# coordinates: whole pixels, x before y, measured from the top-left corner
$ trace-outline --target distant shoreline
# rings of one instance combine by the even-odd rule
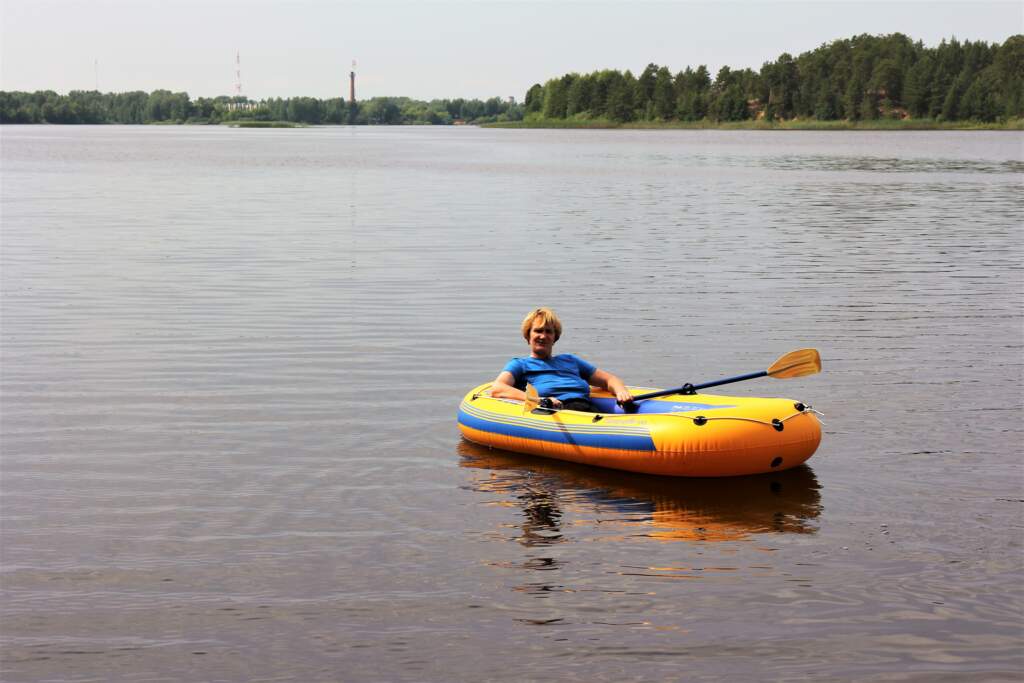
[[[525,121],[468,124],[464,127],[515,129],[629,130],[705,130],[768,131],[885,131],[899,132],[926,131],[1024,131],[1024,119],[1013,119],[1003,122],[988,123],[964,121],[904,120],[838,121],[799,120],[770,122],[753,120],[724,122],[705,121],[687,122],[659,122],[649,121],[620,123],[604,120],[537,119]],[[310,124],[285,121],[264,121],[236,120],[219,122],[197,121],[157,121],[138,124],[92,124],[99,125],[188,126],[272,129],[335,127],[339,124]],[[431,124],[358,124],[358,127],[431,127]],[[82,124],[39,123],[2,124],[8,126],[73,126]]]
[[[1012,119],[1002,122],[989,123],[966,121],[938,121],[927,119],[888,119],[852,121],[838,120],[829,121],[807,120],[771,121],[755,120],[720,122],[706,120],[689,122],[672,121],[664,122],[649,121],[620,123],[603,119],[543,119],[530,117],[530,120],[481,124],[483,128],[572,129],[676,130],[754,130],[769,131],[932,131],[994,130],[1005,131],[1024,131],[1024,119]]]

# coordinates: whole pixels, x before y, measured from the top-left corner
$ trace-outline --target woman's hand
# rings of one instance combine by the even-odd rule
[[[624,386],[620,382],[619,386],[612,389],[613,393],[615,394],[616,400],[619,405],[623,405],[632,402],[633,398],[631,392]]]
[[[588,382],[594,386],[607,390],[613,394],[620,405],[631,402],[633,397],[620,378],[613,374],[597,368]]]

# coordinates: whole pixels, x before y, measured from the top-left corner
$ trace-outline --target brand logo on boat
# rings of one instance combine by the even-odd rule
[[[733,408],[736,406],[730,405],[711,405],[695,403],[673,403],[665,412],[687,412],[697,410],[702,410],[706,409],[710,410],[728,408]]]

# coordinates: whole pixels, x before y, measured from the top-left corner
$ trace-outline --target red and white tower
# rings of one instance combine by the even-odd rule
[[[242,95],[241,66],[240,68],[240,52],[236,50],[236,70],[235,93],[236,96],[241,97]]]

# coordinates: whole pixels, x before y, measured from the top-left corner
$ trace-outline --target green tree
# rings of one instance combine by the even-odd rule
[[[456,99],[447,101],[446,104],[447,110],[450,116],[455,119],[462,119],[464,115],[462,111],[466,101],[462,98],[458,98]]]
[[[821,120],[834,120],[839,118],[838,96],[829,87],[827,83],[823,85],[816,98],[813,113],[814,118]]]
[[[526,113],[538,113],[542,111],[544,99],[544,87],[539,84],[535,84],[526,92],[524,104]]]
[[[723,105],[721,110],[723,119],[729,121],[739,121],[748,119],[750,115],[747,98],[739,84],[735,84],[727,87],[722,99]]]
[[[484,102],[484,115],[490,117],[496,116],[504,110],[501,99],[497,97],[492,97]]]
[[[363,108],[362,115],[367,123],[372,124],[395,124],[401,122],[401,110],[399,106],[392,98],[384,97],[377,97],[363,103]]]
[[[924,54],[907,72],[903,90],[903,101],[911,115],[915,117],[928,117],[932,96],[930,88],[933,79],[934,61],[930,55]]]
[[[993,60],[993,65],[999,84],[999,97],[1001,101],[1001,115],[1008,117],[1024,117],[1024,35],[1014,35],[1007,39],[998,49]]]
[[[657,78],[659,66],[650,62],[637,79],[637,91],[634,97],[634,106],[641,109],[647,109],[649,106],[653,108]]]
[[[545,94],[543,107],[542,111],[545,118],[550,118],[561,119],[566,117],[568,101],[568,91],[577,74],[567,74],[560,78],[549,80],[544,87]]]
[[[485,115],[486,109],[485,104],[478,100],[475,99],[471,100],[464,100],[462,107],[462,115],[465,120],[472,121]]]
[[[943,40],[933,52],[935,64],[929,86],[930,98],[928,116],[933,118],[941,115],[948,105],[955,107],[959,100],[959,95],[955,94],[950,100],[949,92],[960,73],[963,67],[963,52],[962,45],[954,38],[947,42]]]
[[[960,101],[959,114],[961,118],[987,122],[996,121],[1001,112],[999,92],[1000,83],[997,70],[993,67],[988,67],[980,72],[972,81]]]
[[[347,122],[348,118],[348,109],[346,100],[342,98],[332,98],[323,102],[321,118],[321,122],[327,124],[341,125]]]
[[[586,75],[575,78],[567,91],[566,116],[572,116],[588,112],[591,108],[594,88],[594,77]]]
[[[287,104],[285,116],[288,121],[300,123],[313,124],[317,124],[321,122],[320,102],[314,98],[306,97],[295,97],[289,99]]]
[[[707,92],[711,85],[711,79],[707,67],[704,65],[699,65],[697,69],[695,70],[690,82],[692,87],[698,92],[703,93]]]
[[[890,57],[879,61],[875,64],[869,88],[875,92],[879,97],[890,100],[894,105],[902,104],[902,93],[903,73],[898,62]]]
[[[874,120],[880,118],[880,99],[877,93],[872,90],[865,92],[860,104],[860,114],[859,118],[865,120]]]
[[[617,72],[612,72],[616,77],[611,78],[608,88],[606,114],[610,119],[620,122],[628,122],[635,119],[636,80],[628,70],[624,75]]]
[[[795,113],[795,100],[799,90],[799,83],[796,63],[790,54],[784,53],[773,63],[764,63],[760,74],[762,85],[761,100],[767,103],[766,118],[770,119],[779,118],[792,118]]]
[[[170,91],[164,90],[157,90],[150,93],[146,101],[144,112],[144,122],[151,122],[164,121],[170,118],[170,101],[171,95]]]
[[[854,76],[850,81],[847,87],[844,97],[844,109],[849,120],[857,120],[861,118],[864,110],[863,104],[865,92],[864,81],[858,76]]]
[[[944,120],[956,120],[960,118],[960,103],[962,98],[969,86],[970,78],[967,73],[963,73],[956,77],[956,78],[951,86],[948,90],[940,114],[940,118]]]
[[[687,91],[680,96],[677,105],[677,117],[683,121],[698,121],[706,117],[707,113],[707,102],[703,94],[692,91]]]
[[[614,82],[622,77],[620,72],[608,70],[604,70],[595,74],[593,79],[594,85],[591,101],[590,111],[592,116],[599,118],[604,117],[611,117],[608,113],[608,100],[609,92]]]
[[[676,96],[671,73],[667,67],[662,67],[657,70],[653,96],[654,110],[657,117],[663,120],[668,120],[676,118]]]

